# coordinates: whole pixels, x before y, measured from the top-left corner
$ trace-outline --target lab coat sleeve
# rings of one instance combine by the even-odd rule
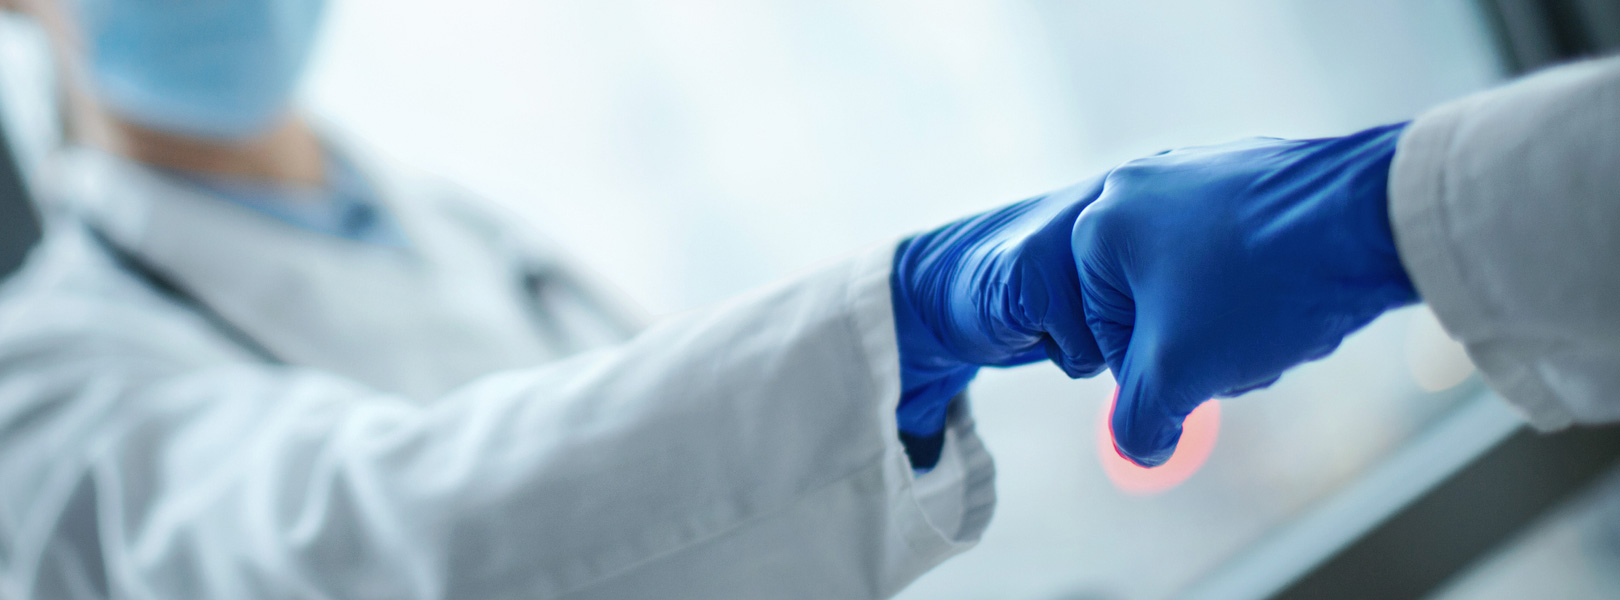
[[[1486,381],[1541,429],[1620,420],[1620,58],[1566,65],[1441,107],[1415,119],[1400,141],[1390,177],[1391,216],[1400,255],[1417,288],[1451,336],[1461,341]]]
[[[899,377],[887,282],[891,248],[885,248],[788,283],[656,325],[627,343],[533,369],[491,374],[431,404],[414,404],[327,374],[292,368],[165,358],[162,351],[126,350],[169,335],[156,330],[64,348],[60,341],[16,334],[33,325],[13,320],[0,370],[30,375],[5,377],[0,397],[51,408],[0,410],[0,431],[30,432],[0,442],[0,462],[50,466],[35,478],[0,474],[37,492],[17,527],[6,578],[17,596],[78,597],[85,589],[123,598],[872,598],[889,597],[926,570],[973,544],[987,523],[994,501],[992,466],[964,409],[949,422],[946,456],[934,473],[916,479],[894,432]]]

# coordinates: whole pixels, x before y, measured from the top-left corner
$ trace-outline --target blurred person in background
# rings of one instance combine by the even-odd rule
[[[1204,399],[1262,387],[1390,308],[1427,299],[1496,386],[1545,426],[1616,417],[1616,280],[1613,227],[1620,63],[1577,65],[1440,109],[1415,121],[1328,140],[1252,140],[1145,157],[1073,187],[976,215],[712,308],[669,319],[645,330],[549,243],[478,201],[385,164],[301,117],[288,103],[320,24],[321,1],[0,0],[42,23],[54,43],[70,142],[50,158],[38,189],[47,235],[0,297],[0,594],[16,598],[273,597],[882,598],[976,541],[994,509],[993,469],[961,394],[980,368],[1050,360],[1074,378],[1113,370],[1123,387],[1112,425],[1121,454],[1152,466],[1172,453],[1182,418]]]
[[[54,49],[67,144],[53,152],[34,181],[46,234],[0,299],[0,595],[9,598],[532,598],[853,598],[886,596],[979,538],[994,501],[991,464],[963,408],[915,444],[928,459],[914,466],[898,433],[899,360],[889,294],[892,245],[754,295],[642,329],[638,315],[622,308],[543,238],[451,187],[385,164],[289,107],[325,8],[321,0],[0,0],[43,26]]]

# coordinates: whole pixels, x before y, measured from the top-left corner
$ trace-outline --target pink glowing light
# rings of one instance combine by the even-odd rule
[[[1165,464],[1151,469],[1138,466],[1119,455],[1115,448],[1109,423],[1118,394],[1117,387],[1113,398],[1099,416],[1097,434],[1097,451],[1105,473],[1117,488],[1128,493],[1140,495],[1152,495],[1172,489],[1193,475],[1204,463],[1214,448],[1218,436],[1220,420],[1220,408],[1218,400],[1209,400],[1198,407],[1184,420],[1182,436],[1173,455]]]

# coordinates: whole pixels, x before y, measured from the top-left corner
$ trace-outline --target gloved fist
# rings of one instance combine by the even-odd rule
[[[1071,234],[1087,322],[1121,389],[1111,422],[1116,446],[1122,455],[1145,467],[1161,464],[1174,452],[1185,416],[1208,398],[1232,396],[1269,385],[1290,367],[1331,354],[1344,337],[1389,309],[1417,301],[1417,295],[1398,258],[1388,218],[1386,189],[1388,170],[1403,124],[1376,128],[1342,138],[1307,140],[1262,139],[1169,152],[1127,163],[1108,174],[1100,197],[1081,214]]]
[[[1012,366],[1050,358],[1072,377],[1093,376],[1104,368],[1102,357],[1086,324],[1070,237],[1079,214],[1103,190],[1101,177],[1073,187],[964,219],[904,241],[896,253],[891,286],[901,364],[902,396],[897,415],[901,432],[915,436],[935,436],[944,426],[946,404],[973,378],[980,366]],[[913,454],[913,463],[923,467],[933,464]]]

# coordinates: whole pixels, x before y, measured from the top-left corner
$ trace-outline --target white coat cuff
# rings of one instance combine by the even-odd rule
[[[878,411],[885,431],[894,432],[886,442],[885,484],[890,490],[892,521],[899,535],[921,564],[931,565],[975,545],[992,516],[995,502],[993,462],[977,435],[967,402],[959,402],[947,422],[946,439],[939,465],[932,472],[917,478],[899,438],[895,414],[900,395],[898,348],[894,325],[889,283],[895,245],[885,245],[859,258],[850,288],[851,318],[868,360],[885,393]]]
[[[1440,107],[1420,117],[1403,133],[1391,169],[1388,192],[1392,225],[1400,258],[1414,285],[1449,333],[1489,330],[1492,318],[1491,299],[1480,284],[1471,285],[1459,244],[1454,213],[1468,210],[1468,198],[1454,198],[1447,186],[1454,140],[1469,115],[1484,98],[1476,96]],[[1465,339],[1469,353],[1492,388],[1526,414],[1532,425],[1543,431],[1570,426],[1574,418],[1529,363],[1488,360],[1490,356]]]

